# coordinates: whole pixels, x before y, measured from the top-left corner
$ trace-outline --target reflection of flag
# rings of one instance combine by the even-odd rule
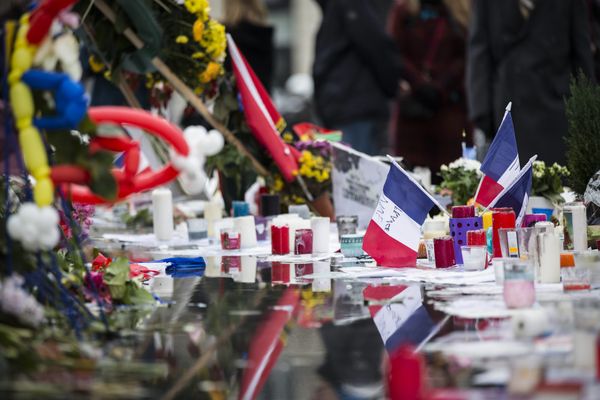
[[[403,345],[410,344],[417,347],[428,336],[434,327],[434,323],[422,303],[421,289],[419,285],[409,286],[395,285],[393,286],[369,286],[363,291],[364,301],[375,302],[368,308],[389,354],[393,354]]]
[[[475,201],[485,207],[490,207],[490,204],[497,198],[501,191],[511,183],[519,173],[520,167],[516,139],[511,113],[510,114],[511,102],[507,107],[506,112],[496,135],[490,146],[485,158],[480,168],[483,176],[475,196]]]
[[[298,153],[284,142],[279,134],[283,129],[285,122],[274,106],[267,92],[237,47],[232,37],[227,35],[229,52],[233,69],[241,99],[242,106],[248,125],[256,139],[266,148],[278,167],[287,182],[293,181],[298,170],[297,157]]]
[[[489,207],[510,207],[515,211],[516,217],[516,225],[520,226],[522,219],[525,214],[532,185],[532,164],[538,156],[533,156],[523,168],[510,185],[503,190],[498,196],[496,200],[491,203]]]
[[[299,301],[299,291],[288,287],[283,293],[276,306],[267,314],[265,319],[259,326],[251,341],[248,356],[247,364],[242,377],[239,395],[239,399],[248,400],[255,399],[262,389],[284,346],[284,342],[282,335],[285,326],[290,319]]]
[[[434,199],[403,170],[395,161],[390,169],[376,208],[363,240],[363,250],[372,257],[380,265],[393,267],[414,266],[416,262],[421,227],[428,213],[436,203]]]

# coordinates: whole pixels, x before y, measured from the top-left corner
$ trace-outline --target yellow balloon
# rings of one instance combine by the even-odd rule
[[[20,131],[19,139],[25,163],[29,171],[34,171],[41,167],[47,167],[48,163],[45,148],[38,131],[35,127],[31,126]]]
[[[23,72],[31,68],[32,62],[32,53],[28,47],[18,47],[14,52],[11,61],[11,68],[14,70],[19,70]]]
[[[10,98],[13,114],[16,120],[27,119],[31,120],[34,113],[34,104],[31,91],[27,85],[20,81],[10,86]]]
[[[48,177],[37,180],[34,189],[33,188],[34,199],[37,205],[41,207],[50,205],[53,203],[54,187],[52,180]]]

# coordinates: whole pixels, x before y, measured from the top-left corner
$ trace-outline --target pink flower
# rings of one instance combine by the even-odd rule
[[[91,301],[95,301],[98,299],[104,304],[111,304],[112,300],[108,286],[104,283],[103,276],[103,272],[89,272],[84,279],[84,293],[86,300]],[[96,290],[97,296],[94,293]]]

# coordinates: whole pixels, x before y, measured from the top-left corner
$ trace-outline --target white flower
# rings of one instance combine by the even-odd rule
[[[8,233],[12,238],[21,242],[24,248],[31,251],[44,250],[51,250],[57,245],[60,239],[60,233],[58,225],[59,221],[59,216],[57,211],[53,208],[49,206],[40,208],[35,203],[24,203],[18,210],[16,214],[11,215],[8,220],[7,227]]]
[[[44,318],[44,310],[41,304],[38,303],[37,300],[22,288],[24,282],[22,277],[13,274],[0,283],[0,309],[6,313],[17,317],[21,322],[34,327],[38,326]]]

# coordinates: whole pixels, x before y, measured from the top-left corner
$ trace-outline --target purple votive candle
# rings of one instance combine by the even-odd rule
[[[441,238],[434,238],[434,248],[435,260],[436,268],[447,268],[452,266],[456,264],[455,260],[454,245],[453,239],[449,235]]]
[[[260,216],[256,216],[254,217],[255,221],[255,226],[257,238],[258,241],[263,241],[267,240],[268,233],[267,230],[268,219],[265,217]]]
[[[313,234],[312,229],[299,229],[295,231],[295,244],[294,246],[295,254],[311,254],[313,249]]]
[[[452,209],[452,218],[470,218],[475,217],[475,210],[474,206],[460,205],[462,206],[453,206]]]
[[[535,223],[544,221],[548,220],[546,214],[540,213],[536,213],[534,214],[526,214],[523,218],[523,220],[521,226],[524,227],[531,227],[535,226]]]

